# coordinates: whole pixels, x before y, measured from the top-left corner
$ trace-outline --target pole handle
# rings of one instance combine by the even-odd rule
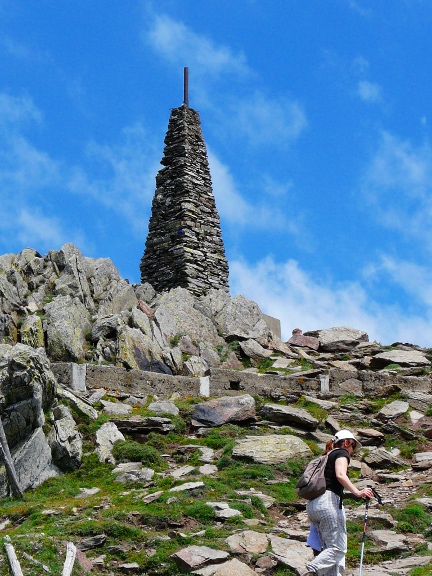
[[[371,489],[375,498],[377,499],[379,505],[383,505],[383,502],[381,496],[380,496],[372,485],[367,485],[367,487]]]

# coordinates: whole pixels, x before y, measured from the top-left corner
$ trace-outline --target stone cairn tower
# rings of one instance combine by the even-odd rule
[[[198,112],[188,106],[188,75],[185,67],[184,100],[183,106],[172,109],[165,141],[164,155],[161,161],[163,166],[156,176],[156,189],[152,204],[152,211],[144,254],[140,263],[141,283],[148,282],[159,292],[180,286],[189,290],[196,295],[202,295],[212,288],[228,290],[228,265],[225,255],[220,225],[220,220],[216,207],[213,192],[206,148],[202,134]]]

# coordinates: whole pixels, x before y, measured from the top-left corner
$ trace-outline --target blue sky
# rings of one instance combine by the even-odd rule
[[[427,0],[181,0],[61,0],[0,0],[0,189],[2,212],[0,223],[0,253],[16,253],[29,246],[44,254],[71,241],[89,258],[110,257],[124,277],[139,283],[139,262],[143,253],[155,182],[171,108],[181,105],[183,98],[183,66],[189,66],[189,104],[200,112],[230,271],[231,295],[241,293],[257,302],[265,312],[281,319],[284,339],[297,327],[307,330],[347,325],[367,331],[370,338],[387,345],[398,340],[432,347],[432,151],[431,142],[432,70],[431,47],[432,4]]]

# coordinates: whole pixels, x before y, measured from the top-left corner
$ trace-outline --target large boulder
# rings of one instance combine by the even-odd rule
[[[53,409],[53,419],[52,426],[48,434],[47,439],[50,446],[54,463],[63,471],[73,470],[81,467],[82,453],[82,438],[70,411],[65,405],[59,405]]]
[[[206,304],[215,311],[215,320],[219,329],[227,340],[246,340],[251,339],[256,340],[262,345],[267,345],[273,336],[263,317],[263,315],[258,305],[241,294],[227,299],[223,296],[219,294],[219,298],[215,298],[216,294],[212,293],[207,298],[203,298],[202,302]],[[224,305],[220,306],[223,300]]]
[[[182,288],[175,288],[166,293],[161,296],[158,307],[154,315],[154,321],[167,341],[172,341],[178,338],[182,335],[187,335],[189,339],[198,343],[205,342],[215,347],[224,343],[223,339],[219,336],[215,324],[205,315],[201,311],[196,309],[194,296],[188,291]]]
[[[424,367],[430,367],[430,360],[422,352],[415,350],[390,350],[377,354],[371,358],[370,368],[384,368],[392,364],[396,364],[402,367],[413,367],[417,366]]]
[[[91,334],[91,338],[92,342],[96,343],[101,339],[107,340],[117,339],[120,332],[127,324],[129,318],[128,314],[120,313],[97,318],[92,327]]]
[[[94,259],[86,258],[89,271],[89,282],[91,289],[93,298],[95,302],[99,302],[105,300],[110,292],[112,293],[114,286],[122,279],[117,269],[111,260],[107,258]]]
[[[156,342],[150,337],[143,334],[141,330],[124,326],[118,335],[117,348],[118,351],[117,356],[116,363],[130,369],[137,369],[168,374],[172,374],[171,370],[162,360],[161,352]]]
[[[229,422],[242,422],[254,419],[256,415],[254,398],[247,394],[244,395],[223,397],[204,402],[196,405],[193,414],[193,418],[198,421],[209,426],[220,426]]]
[[[304,568],[305,564],[313,559],[313,553],[311,548],[304,543],[274,535],[270,535],[269,539],[271,544],[272,552],[271,556],[278,560],[279,563],[290,568],[293,572],[298,573]]]
[[[278,404],[267,403],[262,406],[261,411],[263,416],[274,422],[285,425],[293,424],[305,428],[314,430],[319,426],[319,421],[308,412],[303,409],[291,406],[287,406]]]
[[[44,309],[47,319],[47,325],[46,330],[48,347],[47,347],[50,358],[59,361],[71,361],[75,362],[84,358],[87,347],[86,336],[90,333],[91,327],[91,322],[90,315],[84,305],[78,298],[72,299],[71,296],[58,296],[52,302],[45,304]]]
[[[64,245],[58,253],[56,261],[58,266],[62,271],[60,276],[55,282],[55,293],[64,296],[68,295],[74,298],[79,298],[82,303],[89,309],[94,309],[94,303],[91,294],[90,286],[87,279],[89,272],[87,261],[78,249],[73,245],[69,243]]]
[[[1,311],[5,312],[9,312],[12,307],[19,305],[20,301],[20,297],[17,288],[13,284],[9,282],[8,277],[10,277],[11,268],[2,269],[1,267],[2,265],[0,261],[0,303]],[[4,263],[3,266],[7,266]]]
[[[305,442],[299,438],[291,435],[267,435],[265,436],[249,436],[236,440],[232,454],[233,457],[249,458],[256,462],[264,464],[274,464],[286,462],[287,460],[304,456],[311,456],[312,452]]]
[[[115,459],[112,453],[113,447],[116,442],[122,441],[126,440],[114,422],[106,422],[100,427],[96,433],[96,447],[95,451],[98,457],[100,462],[107,462],[115,465]]]
[[[36,487],[40,485],[49,478],[59,475],[60,471],[52,462],[52,457],[50,448],[42,428],[36,428],[30,436],[16,446],[11,452],[13,462],[19,485],[22,491]],[[0,466],[0,499],[10,495],[10,491],[6,471],[4,466]]]
[[[340,327],[335,327],[327,329],[305,332],[303,336],[311,336],[319,339],[320,345],[320,350],[331,352],[343,352],[352,350],[362,342],[368,342],[369,338],[367,333],[363,331],[349,327],[344,326]]]
[[[0,395],[2,399],[0,406],[0,416],[2,420],[8,442],[10,448],[29,437],[35,429],[42,426],[45,422],[44,413],[51,405],[54,399],[56,383],[54,376],[50,368],[50,364],[44,352],[21,344],[17,344],[9,349],[0,359]]]
[[[42,321],[40,317],[36,314],[32,314],[25,317],[21,325],[20,332],[20,337],[21,343],[25,344],[34,348],[44,347],[44,334]]]
[[[50,407],[54,400],[56,382],[48,360],[43,350],[37,350],[22,344],[17,344],[13,347],[2,345],[0,352],[0,415],[20,486],[23,491],[41,484],[44,480],[59,473],[58,468],[52,464],[51,451],[42,428],[45,422],[44,414]],[[9,486],[5,468],[0,466],[0,498],[9,495]]]
[[[263,359],[270,357],[272,355],[272,351],[264,348],[256,341],[251,339],[247,339],[249,340],[241,341],[239,345],[242,351],[245,356],[251,359],[256,363],[263,361]]]
[[[229,552],[212,549],[206,546],[199,546],[193,545],[175,552],[172,556],[174,559],[183,569],[188,571],[200,568],[210,563],[219,563],[226,559],[229,555]]]
[[[131,310],[139,304],[133,288],[126,280],[121,279],[116,282],[113,282],[104,299],[100,303],[98,314],[99,317],[115,314],[125,311]]]

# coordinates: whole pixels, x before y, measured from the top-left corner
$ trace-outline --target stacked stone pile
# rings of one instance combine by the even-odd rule
[[[184,105],[172,110],[165,142],[164,156],[161,162],[163,166],[156,178],[156,189],[153,201],[145,252],[141,261],[141,281],[150,283],[157,291],[166,290],[180,286],[198,295],[204,294],[210,289],[228,289],[228,267],[223,244],[219,218],[214,199],[205,143],[202,134],[198,112]]]

